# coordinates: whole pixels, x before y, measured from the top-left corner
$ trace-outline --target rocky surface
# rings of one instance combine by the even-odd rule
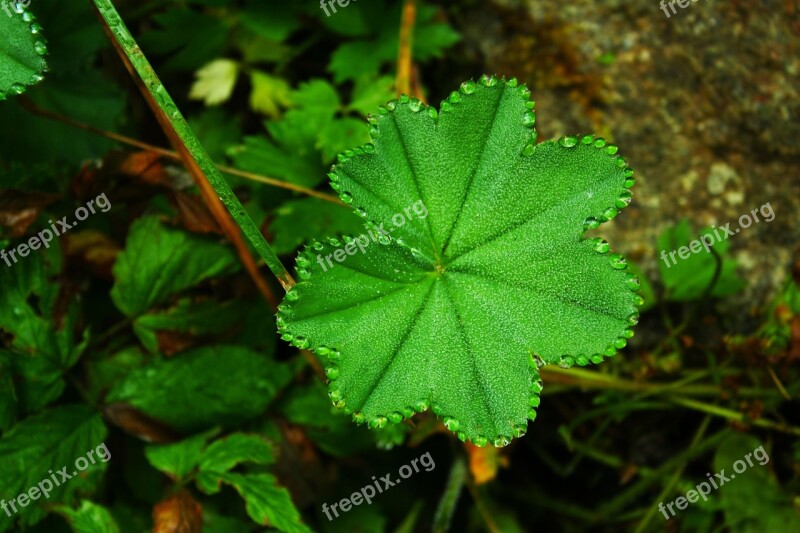
[[[537,102],[537,126],[543,139],[571,133],[597,133],[616,143],[637,173],[633,203],[620,217],[596,231],[647,271],[651,280],[658,280],[656,238],[667,227],[686,217],[694,229],[731,222],[768,202],[775,211],[774,221],[755,224],[732,237],[731,254],[738,260],[740,273],[748,287],[725,303],[728,315],[742,325],[746,316],[757,312],[786,279],[791,264],[800,249],[800,0],[769,1],[691,2],[668,18],[655,2],[576,0],[572,2],[510,1],[494,0],[447,7],[449,17],[466,36],[455,58],[466,67],[516,77],[528,83]]]

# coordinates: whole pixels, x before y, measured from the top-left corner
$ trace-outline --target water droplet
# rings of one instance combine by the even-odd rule
[[[325,373],[328,378],[332,380],[335,380],[339,375],[339,369],[335,367],[329,367],[325,369]]]
[[[352,416],[353,421],[358,424],[362,424],[366,421],[366,417],[363,413],[359,412],[355,412]]]
[[[627,324],[631,326],[636,326],[639,322],[639,314],[638,312],[634,312],[627,317]]]
[[[443,422],[446,428],[451,431],[453,432],[457,432],[460,426],[459,422],[455,419],[451,417],[445,417]]]
[[[467,439],[466,434],[465,432],[461,431],[460,431],[456,433],[456,434],[458,438],[461,442],[466,442]]]
[[[539,396],[531,396],[528,402],[530,407],[537,407],[540,405],[541,399]]]
[[[309,344],[309,340],[302,336],[297,336],[294,338],[293,345],[296,347],[300,349],[304,349],[308,348]]]
[[[609,207],[603,211],[601,218],[603,221],[607,221],[611,220],[617,216],[618,214],[618,210],[614,207]]]
[[[29,28],[32,34],[36,35],[42,31],[42,26],[35,22],[30,24]]]
[[[367,217],[367,213],[365,209],[361,207],[357,208],[355,210],[356,215],[362,218],[366,218]]]
[[[510,439],[508,437],[504,436],[500,436],[495,439],[494,438],[493,445],[496,447],[502,447],[506,446],[510,443]]]
[[[285,299],[288,301],[297,301],[299,297],[299,294],[297,290],[290,290],[290,291],[286,293]]]
[[[602,254],[608,253],[610,249],[610,245],[605,239],[599,238],[595,239],[595,243],[594,250],[599,253]]]
[[[460,102],[462,98],[461,94],[455,91],[454,91],[450,94],[449,99],[450,103],[455,104],[459,103]]]
[[[591,362],[595,364],[598,364],[603,362],[603,356],[600,354],[593,354],[590,358]]]
[[[574,365],[575,364],[575,360],[573,357],[569,356],[564,356],[561,361],[566,368],[568,368]]]
[[[595,229],[600,226],[600,222],[597,218],[593,217],[588,217],[584,220],[583,225],[584,231],[587,231],[591,229]]]
[[[635,183],[635,180],[631,178],[632,179],[626,179],[623,184],[623,188],[624,187],[628,189],[632,187]]]
[[[613,269],[622,270],[627,267],[627,263],[625,259],[622,255],[618,254],[611,254],[609,258],[610,263]]]
[[[591,135],[584,135],[581,139],[581,143],[585,145],[593,144],[592,143],[595,138]]]
[[[540,356],[536,354],[532,354],[529,360],[529,364],[531,367],[539,369],[545,366],[545,362]]]
[[[627,328],[623,331],[622,335],[624,338],[629,339],[633,337],[634,336],[634,332],[632,329],[628,328]]]
[[[352,195],[351,193],[346,191],[342,191],[340,195],[340,199],[345,203],[348,204],[352,203],[353,199]]]
[[[526,101],[524,105],[525,105],[526,108],[532,111],[535,109],[535,103],[536,102],[528,100],[530,101]]]
[[[372,143],[368,143],[363,146],[363,151],[368,154],[374,153],[375,149],[374,145]]]
[[[341,359],[341,353],[339,350],[335,349],[331,349],[330,353],[328,354],[328,358],[333,361],[337,361]]]
[[[535,115],[534,113],[530,111],[526,111],[523,115],[522,120],[523,125],[528,126],[533,126],[535,122]]]
[[[286,332],[281,335],[281,339],[286,342],[291,342],[293,339],[293,335],[287,332]]]
[[[467,81],[466,81],[461,84],[461,90],[463,93],[468,95],[474,93],[476,89],[476,84],[471,80]]]
[[[618,198],[615,203],[615,207],[619,209],[624,208],[630,204],[632,197],[632,193],[626,190],[622,192]]]
[[[406,104],[409,103],[410,97],[406,94],[401,94],[398,100],[398,102],[402,104]]]
[[[482,76],[480,81],[486,86],[489,87],[495,86],[498,82],[498,80],[496,76],[492,75],[491,76],[484,74]]]
[[[637,294],[634,294],[634,298],[633,299],[634,305],[638,307],[644,305],[644,300],[641,295]]]
[[[611,144],[610,144],[606,146],[605,150],[607,154],[612,155],[616,154],[618,151],[618,146]]]
[[[323,356],[323,357],[328,355],[331,351],[329,347],[324,345],[321,345],[315,349],[315,351],[318,355]]]
[[[342,398],[342,394],[340,390],[330,390],[328,393],[329,398],[334,402],[340,401]]]
[[[532,421],[533,421],[536,419],[537,413],[534,409],[529,409],[527,415],[528,419]]]
[[[22,13],[22,17],[23,21],[28,22],[32,22],[36,20],[36,17],[30,11],[26,11]]]
[[[318,241],[314,241],[312,244],[312,248],[317,251],[321,251],[324,249],[324,245],[322,243]]]
[[[446,100],[442,101],[440,107],[442,112],[446,112],[451,110],[452,109],[452,105]]]
[[[419,258],[422,256],[421,252],[419,249],[412,247],[411,249],[410,247],[410,252],[414,257]]]
[[[429,116],[433,119],[437,119],[438,115],[438,113],[436,109],[432,107],[429,107],[427,111]]]
[[[368,422],[368,426],[372,429],[377,429],[384,428],[388,421],[386,417],[379,416],[374,418]]]
[[[308,267],[311,263],[311,262],[307,256],[303,254],[299,254],[296,260],[296,264],[301,267]]]
[[[619,337],[613,342],[613,346],[617,349],[622,349],[627,345],[627,341],[624,337]]]
[[[427,408],[427,403],[424,401],[417,401],[413,406],[414,410],[420,413],[424,412]]]
[[[13,95],[19,95],[25,92],[25,88],[22,84],[18,83],[14,83],[9,87],[8,92]]]
[[[605,138],[599,137],[594,140],[594,144],[597,148],[601,148],[605,146],[606,142]]]
[[[524,98],[529,98],[531,94],[530,90],[529,90],[525,84],[524,84],[520,86],[520,95]]]
[[[414,410],[408,407],[402,409],[402,411],[404,418],[411,418],[414,414]]]
[[[535,145],[533,143],[529,143],[531,144],[528,144],[523,148],[522,153],[525,156],[529,156],[533,155],[535,149]]]
[[[397,238],[396,241],[397,244],[401,246],[405,246],[406,244],[405,240],[401,238]]]
[[[311,274],[309,270],[303,268],[299,268],[295,270],[297,274],[301,279],[309,279]]]
[[[559,140],[559,144],[564,147],[570,148],[575,147],[578,141],[577,137],[573,136],[565,136],[560,139]]]
[[[536,380],[532,382],[530,389],[532,393],[537,394],[541,393],[543,389],[543,382],[540,380]]]
[[[637,277],[633,274],[628,274],[627,278],[626,279],[626,283],[629,289],[635,291],[639,290],[640,286],[640,282]]]
[[[386,108],[390,111],[394,111],[396,108],[397,104],[397,100],[392,100],[388,102],[387,101]]]
[[[519,424],[521,425],[515,425],[513,428],[514,435],[519,438],[525,435],[525,434],[527,430],[527,426],[523,424]]]
[[[482,437],[476,437],[472,439],[472,441],[475,446],[482,447],[486,446],[488,444],[488,440],[486,438]]]
[[[389,420],[395,424],[399,423],[403,421],[403,415],[399,412],[393,412],[388,415]]]
[[[333,190],[338,192],[339,191],[341,190],[342,186],[340,183],[333,181],[330,184],[330,186]]]

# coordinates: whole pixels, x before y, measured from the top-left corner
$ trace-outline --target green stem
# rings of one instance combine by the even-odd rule
[[[218,170],[177,107],[127,28],[110,0],[92,0],[113,43],[123,57],[127,60],[126,65],[144,93],[157,108],[156,116],[166,133],[175,141],[176,149],[188,158],[187,162],[192,164],[204,174],[208,182],[247,238],[285,289],[289,290],[295,283],[291,276],[280,261]]]
[[[449,530],[451,520],[467,477],[467,470],[466,461],[462,452],[455,455],[445,490],[438,504],[435,515],[432,529],[434,533],[443,533]]]

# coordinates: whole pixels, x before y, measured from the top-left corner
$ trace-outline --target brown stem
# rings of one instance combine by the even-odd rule
[[[182,158],[177,152],[146,143],[142,141],[113,132],[101,129],[66,116],[40,107],[28,99],[20,98],[20,102],[31,113],[95,134],[144,151],[148,151],[174,161],[182,162]],[[222,165],[216,165],[221,172],[307,195],[332,203],[343,206],[347,206],[335,196],[280,180]]]
[[[402,11],[400,32],[399,39],[399,48],[397,66],[396,91],[398,95],[411,93],[412,54],[413,44],[413,32],[416,14],[416,8],[414,0],[404,0]]]

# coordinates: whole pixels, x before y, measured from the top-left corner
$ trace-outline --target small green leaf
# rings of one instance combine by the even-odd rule
[[[152,445],[145,447],[145,455],[152,466],[179,481],[189,474],[199,463],[202,452],[206,445],[207,440],[217,431],[212,429],[211,431],[194,436],[173,444],[159,445]]]
[[[722,261],[720,274],[710,294],[715,297],[726,297],[738,291],[744,286],[744,281],[740,279],[736,273],[737,262],[725,256],[731,243],[720,229],[706,228],[693,238],[688,220],[684,219],[673,227],[665,229],[658,240],[659,254],[659,267],[666,290],[665,300],[674,301],[690,301],[702,297],[712,281],[717,265],[715,257],[702,246],[694,246],[698,252],[693,253],[688,246],[695,240],[701,245],[701,238],[706,237],[706,241],[714,243],[710,245],[720,256]],[[678,255],[679,252],[687,257],[683,258]]]
[[[144,312],[154,305],[164,302],[169,296],[192,286],[207,278],[234,272],[238,269],[238,261],[234,251],[208,237],[194,235],[185,231],[164,226],[155,215],[137,219],[131,227],[125,249],[119,256],[113,268],[116,282],[111,292],[112,298],[119,309],[128,316],[135,316]]]
[[[334,188],[366,218],[392,235],[385,246],[370,238],[357,249],[337,240],[314,244],[297,258],[300,281],[279,308],[278,331],[296,346],[313,349],[326,360],[332,400],[358,421],[377,428],[412,416],[414,412],[431,408],[458,437],[479,444],[504,445],[525,432],[528,418],[534,418],[541,384],[536,366],[547,363],[565,366],[599,363],[625,345],[638,316],[636,305],[641,302],[620,255],[608,253],[607,243],[581,238],[587,229],[614,217],[630,200],[631,172],[614,146],[592,136],[570,137],[535,145],[534,116],[526,87],[485,75],[479,83],[468,81],[442,105],[441,114],[408,96],[392,103],[371,121],[373,143],[342,154],[331,175]]]
[[[255,474],[217,473],[216,475],[220,481],[233,487],[245,501],[248,515],[260,525],[271,526],[285,533],[306,533],[311,531],[302,522],[299,513],[295,507],[287,490],[278,486],[276,478],[267,473]]]
[[[237,80],[239,71],[238,62],[227,59],[217,59],[205,65],[196,72],[196,80],[190,89],[189,98],[196,100],[203,100],[206,106],[214,106],[225,102],[230,98]]]
[[[200,459],[200,470],[215,472],[227,472],[239,464],[246,462],[251,462],[259,464],[269,464],[275,461],[271,446],[260,435],[236,433],[217,440],[207,447]]]
[[[71,527],[74,533],[119,533],[120,529],[110,512],[106,508],[102,506],[87,500],[82,500],[79,509],[74,509],[64,506],[57,507],[56,511],[64,516]]]
[[[26,87],[36,84],[43,79],[43,74],[47,69],[47,65],[43,57],[47,52],[46,41],[41,33],[42,29],[32,12],[22,7],[21,3],[4,2],[0,7],[0,34],[2,38],[0,42],[0,100],[4,100],[9,95],[18,95],[23,93]]]
[[[279,364],[261,354],[245,348],[236,346],[212,346],[184,352],[177,357],[166,359],[159,358],[152,363],[131,373],[110,392],[107,399],[109,403],[124,402],[180,431],[196,431],[216,425],[232,425],[262,413],[280,389],[292,379],[294,371],[288,364]]]
[[[281,78],[271,76],[263,72],[256,70],[250,72],[251,77],[252,89],[250,96],[250,106],[252,110],[266,115],[270,117],[278,116],[281,108],[289,106],[291,103],[290,95],[291,91],[287,82]]]
[[[46,506],[55,503],[73,504],[78,493],[84,494],[95,487],[107,463],[95,460],[96,464],[88,464],[88,468],[77,475],[76,459],[83,457],[85,461],[88,452],[93,450],[106,439],[107,431],[100,416],[87,406],[70,405],[49,410],[20,422],[4,435],[0,442],[0,498],[7,502],[36,486],[41,496],[25,507],[17,507],[19,512],[9,517],[6,512],[0,513],[0,531],[5,531],[14,520],[20,518],[20,525],[29,526],[44,518]],[[51,470],[59,484],[53,483],[38,485],[45,480],[51,480]],[[58,472],[63,470],[70,477],[65,480]],[[49,496],[45,499],[43,490],[48,490]]]

